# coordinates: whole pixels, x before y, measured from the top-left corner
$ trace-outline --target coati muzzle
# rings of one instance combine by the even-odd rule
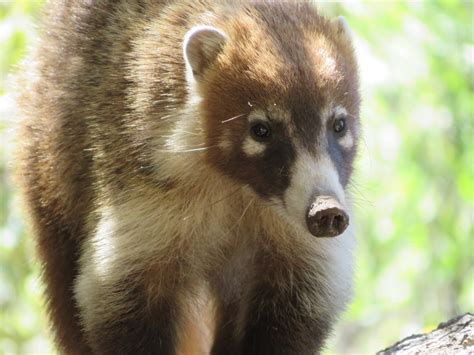
[[[308,209],[306,217],[306,220],[309,231],[316,237],[334,237],[343,233],[349,225],[349,217],[340,203],[335,197],[326,195],[321,195],[316,197]]]

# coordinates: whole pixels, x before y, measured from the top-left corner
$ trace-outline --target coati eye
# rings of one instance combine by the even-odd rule
[[[251,125],[250,129],[252,137],[257,140],[260,141],[268,140],[270,138],[271,134],[271,130],[268,124],[264,122],[259,122]]]
[[[333,124],[333,128],[334,132],[340,135],[341,135],[345,132],[347,127],[346,123],[346,119],[343,117],[342,117],[334,120]]]

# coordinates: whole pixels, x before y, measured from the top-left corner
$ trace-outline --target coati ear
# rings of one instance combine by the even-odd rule
[[[352,41],[352,32],[346,20],[342,15],[338,17],[331,20],[331,25],[336,34],[340,36],[345,36],[347,40]]]
[[[198,82],[204,72],[214,61],[222,49],[227,40],[227,36],[221,31],[214,27],[210,26],[201,25],[194,27],[185,34],[183,45],[183,52],[186,65],[194,77]]]

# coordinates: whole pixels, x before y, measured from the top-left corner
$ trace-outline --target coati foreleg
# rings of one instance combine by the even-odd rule
[[[95,304],[88,303],[81,304],[82,318],[87,340],[95,354],[176,354],[180,326],[183,315],[181,311],[180,298],[181,291],[179,286],[169,287],[161,294],[156,286],[151,289],[143,280],[143,275],[131,275],[118,279],[112,284],[95,284]],[[151,296],[150,292],[156,293]],[[166,272],[173,274],[170,270]]]
[[[221,302],[217,308],[217,320],[215,330],[215,337],[211,351],[211,355],[218,355],[222,354],[231,355],[237,355],[241,354],[241,346],[237,332],[238,332],[238,326],[239,312],[241,308],[239,303],[237,300],[225,301],[221,299]]]
[[[314,354],[322,348],[323,342],[330,330],[333,319],[332,313],[330,309],[332,302],[328,301],[329,293],[322,281],[313,279],[318,275],[317,270],[297,265],[291,265],[291,261],[272,262],[270,256],[256,261],[257,267],[255,279],[249,290],[242,290],[242,296],[237,307],[236,302],[224,302],[220,309],[222,313],[216,328],[215,342],[211,352],[212,355],[267,354],[295,355]]]
[[[181,250],[171,243],[168,247],[157,249],[157,245],[165,244],[159,234],[145,233],[146,227],[144,222],[139,234],[132,222],[119,216],[119,212],[114,213],[110,213],[102,218],[93,237],[86,241],[81,254],[79,276],[75,283],[75,296],[80,310],[81,322],[88,343],[95,354],[176,354],[180,336],[186,314],[183,305],[192,288],[188,281],[193,278],[185,257],[177,252]]]
[[[304,285],[304,280],[300,280],[301,284],[296,286],[292,289],[283,290],[278,287],[263,283],[256,285],[252,293],[245,326],[241,349],[241,354],[304,355],[313,355],[320,350],[330,329],[331,319],[329,315],[325,317],[321,314],[312,314],[308,302],[314,302],[314,293],[310,284]]]

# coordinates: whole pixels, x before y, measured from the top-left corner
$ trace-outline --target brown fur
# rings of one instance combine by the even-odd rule
[[[332,298],[337,282],[324,262],[334,257],[328,246],[318,245],[287,222],[266,203],[276,196],[282,197],[291,182],[292,167],[297,155],[295,142],[315,156],[319,153],[313,138],[326,130],[322,109],[334,101],[347,109],[351,126],[357,139],[359,102],[356,64],[347,34],[318,14],[309,3],[181,1],[77,1],[52,1],[45,12],[39,45],[22,80],[22,92],[19,101],[25,115],[20,132],[19,176],[37,240],[47,291],[48,307],[59,348],[66,354],[154,352],[192,354],[200,342],[203,353],[311,353],[320,349],[350,291],[345,289],[341,301]],[[230,38],[215,59],[205,65],[195,94],[186,79],[182,45],[187,30],[204,23],[222,30]],[[261,157],[248,157],[240,148],[248,130],[247,114],[257,107],[273,114],[276,143]],[[334,157],[344,188],[349,182],[356,145],[347,154]],[[104,251],[105,266],[95,269],[99,251]],[[194,94],[203,99],[200,105],[189,105]],[[206,325],[198,325],[201,312],[208,314]],[[222,137],[226,137],[230,150],[218,147]],[[265,325],[277,324],[279,328],[265,329]],[[334,67],[324,60],[334,58]],[[112,245],[97,246],[102,240]]]

